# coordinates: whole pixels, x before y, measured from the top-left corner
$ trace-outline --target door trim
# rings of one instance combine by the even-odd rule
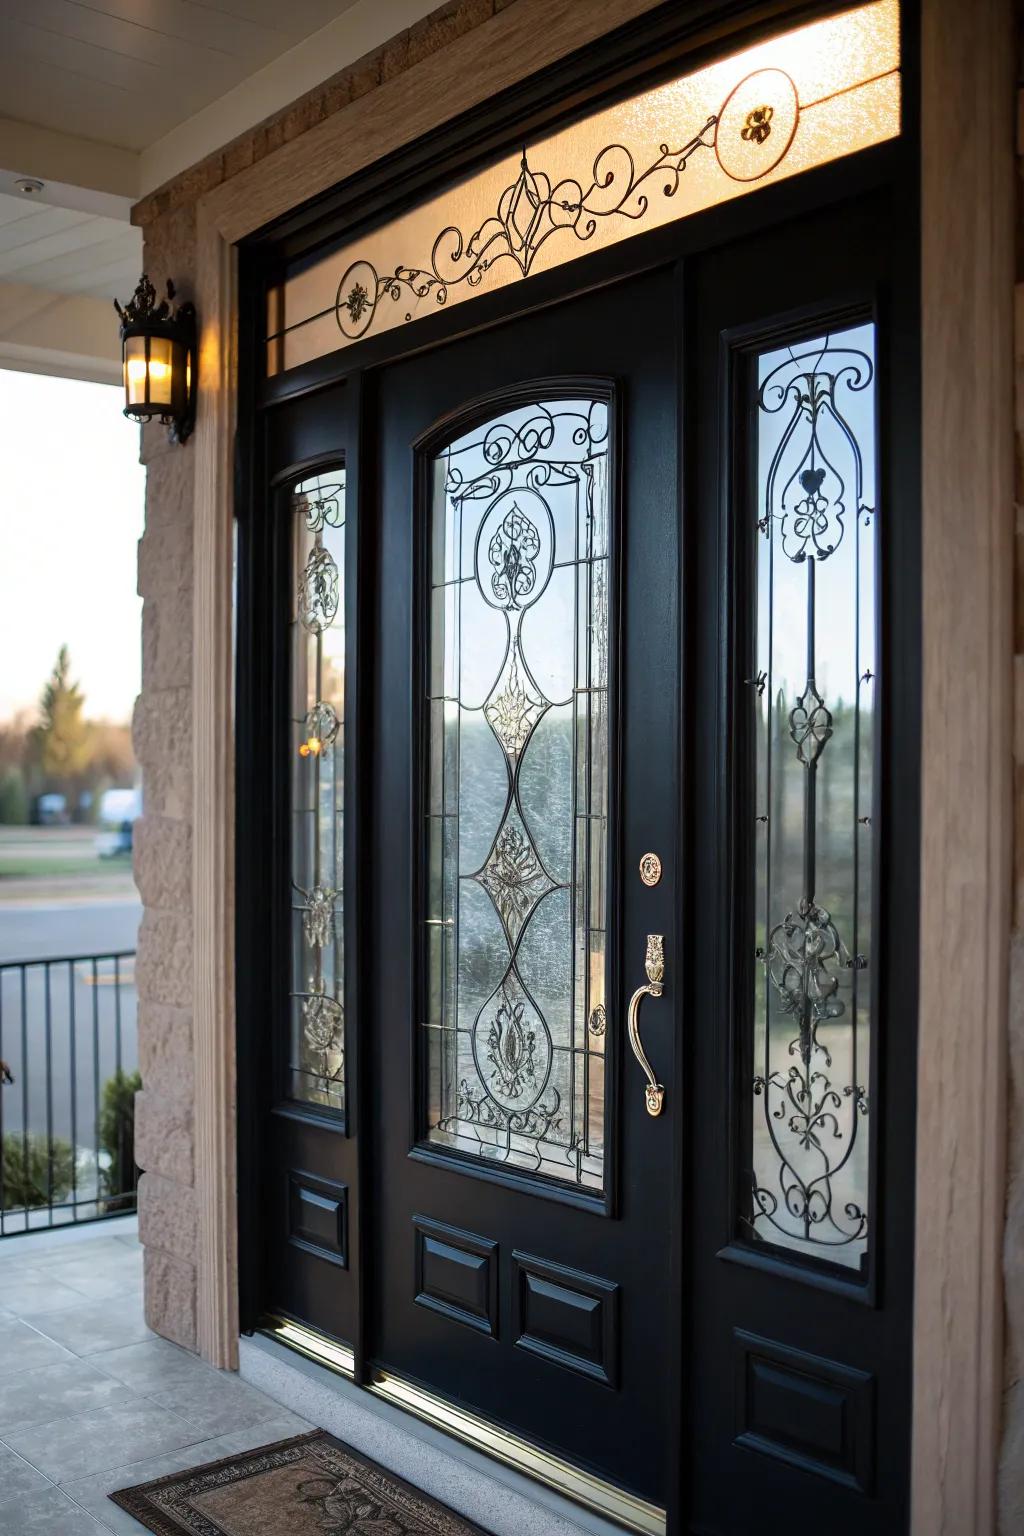
[[[1009,0],[978,0],[970,6],[932,0],[922,6],[922,124],[944,113],[963,124],[953,176],[939,136],[922,131],[921,230],[943,230],[941,247],[925,232],[921,245],[922,453],[922,730],[920,920],[912,1473],[913,1530],[922,1534],[987,1533],[997,1529],[996,1484],[1001,1428],[1008,984],[1012,862],[1014,466],[1013,393],[1015,36]],[[963,394],[959,385],[970,374],[977,387]],[[956,928],[955,956],[947,940]]]
[[[1013,24],[1007,0],[932,0],[924,9],[921,90],[909,79],[904,120],[921,142],[925,227],[945,230],[944,240],[927,242],[921,267],[924,467],[923,739],[933,751],[924,775],[917,1199],[912,1529],[919,1536],[993,1529],[1002,1370],[1000,1260],[1003,1230],[1011,745],[1010,640],[1013,528],[1011,415]],[[375,90],[198,201],[195,296],[201,317],[200,410],[194,442],[194,995],[197,1075],[195,1106],[200,1232],[198,1337],[203,1356],[220,1367],[237,1364],[237,1285],[232,924],[233,896],[231,562],[235,405],[236,244],[329,186],[443,124],[462,104],[432,85],[438,68],[471,85],[478,104],[517,83],[520,69],[542,68],[578,47],[580,16],[570,7],[561,20],[540,0],[521,0],[401,77],[413,109],[381,135],[381,104]],[[637,6],[594,7],[594,36],[637,13]],[[976,769],[982,743],[988,792],[965,806],[966,769]],[[952,402],[971,413],[959,435],[945,431]],[[963,391],[965,352],[985,388]],[[935,124],[956,126],[956,175],[951,175],[947,132]],[[915,0],[904,0],[908,36],[918,31]],[[957,914],[955,965],[950,957],[948,914]]]

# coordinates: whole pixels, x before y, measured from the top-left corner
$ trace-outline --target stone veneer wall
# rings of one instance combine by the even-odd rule
[[[145,1245],[146,1320],[155,1331],[190,1349],[196,1348],[196,1195],[194,1187],[192,957],[192,596],[193,454],[168,442],[165,429],[155,426],[143,430],[141,458],[147,469],[145,531],[139,547],[138,589],[142,599],[142,692],[135,708],[133,737],[143,777],[144,815],[135,832],[134,873],[144,908],[136,967],[142,1088],[136,1103],[136,1158],[143,1172],[139,1190],[140,1237]],[[160,291],[170,275],[183,294],[189,293],[195,212],[187,207],[169,212],[146,228],[144,266]]]

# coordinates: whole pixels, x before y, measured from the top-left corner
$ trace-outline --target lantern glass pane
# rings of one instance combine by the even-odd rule
[[[142,336],[129,336],[124,343],[124,375],[126,407],[144,406],[147,400],[146,389],[147,368],[146,351],[146,338]]]
[[[149,342],[149,397],[151,405],[170,411],[173,404],[174,392],[174,373],[175,353],[183,350],[167,337],[150,337]]]

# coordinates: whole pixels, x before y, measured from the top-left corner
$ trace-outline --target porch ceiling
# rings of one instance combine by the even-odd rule
[[[107,299],[129,292],[137,280],[141,254],[141,234],[124,220],[50,205],[0,190],[0,281],[24,282],[60,293],[77,293]]]
[[[352,6],[356,0],[233,0],[226,4],[203,0],[53,0],[5,0],[0,12],[0,96],[5,114],[55,131],[140,151]]]
[[[109,328],[111,341],[93,361],[105,377],[116,361],[116,331],[108,310],[111,298],[129,296],[142,264],[141,235],[129,222],[135,201],[299,98],[434,10],[439,0],[0,0],[0,365],[66,372],[79,366],[68,358],[92,357],[95,339]],[[74,296],[83,328],[55,351],[48,327],[45,346],[33,339],[41,318],[58,312],[70,324],[67,296]],[[22,301],[31,289],[46,297],[42,304]]]

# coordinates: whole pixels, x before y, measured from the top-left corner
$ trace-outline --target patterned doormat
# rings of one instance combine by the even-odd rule
[[[481,1529],[322,1431],[315,1432],[110,1494],[112,1500],[157,1536],[365,1536],[485,1536]]]

